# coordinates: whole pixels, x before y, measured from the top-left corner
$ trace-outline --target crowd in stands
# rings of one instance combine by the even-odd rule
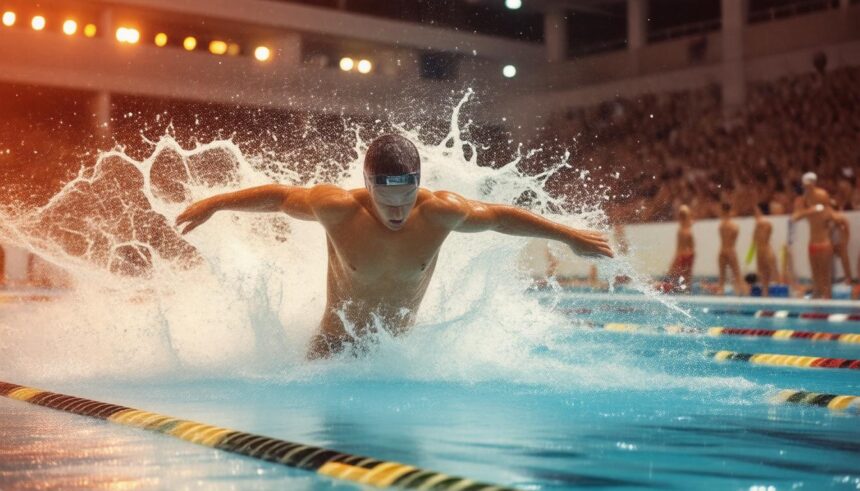
[[[753,215],[755,206],[761,202],[771,214],[791,213],[795,197],[799,195],[801,175],[807,171],[817,172],[821,184],[834,198],[838,209],[860,209],[859,179],[860,164],[860,67],[846,67],[829,71],[823,70],[748,85],[746,106],[728,116],[721,106],[720,92],[717,87],[615,100],[591,107],[568,110],[555,114],[542,137],[544,141],[575,142],[573,164],[590,170],[593,176],[610,186],[618,197],[611,205],[612,214],[629,222],[663,221],[672,219],[680,204],[689,204],[695,219],[718,217],[721,203],[730,203],[736,215]],[[613,178],[620,171],[621,179]]]

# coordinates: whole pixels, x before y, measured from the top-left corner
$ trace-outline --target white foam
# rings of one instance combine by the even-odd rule
[[[272,182],[308,184],[333,176],[344,187],[361,187],[360,159],[366,146],[360,128],[343,136],[354,140],[355,159],[348,163],[320,162],[310,175],[302,171],[304,159],[282,162],[244,155],[231,141],[217,141],[187,149],[167,135],[154,143],[150,156],[139,162],[118,149],[101,155],[95,167],[85,170],[43,208],[8,218],[4,232],[18,244],[43,255],[72,273],[76,286],[64,299],[31,309],[7,311],[0,323],[0,373],[13,380],[100,378],[262,378],[286,381],[323,377],[467,382],[501,381],[564,390],[572,388],[649,390],[674,387],[701,390],[754,387],[744,379],[694,376],[674,372],[672,361],[679,353],[653,359],[634,354],[614,341],[584,334],[572,341],[570,321],[525,291],[529,281],[514,261],[525,240],[492,233],[452,236],[441,251],[437,271],[411,334],[395,338],[382,333],[372,340],[372,353],[358,360],[347,356],[324,362],[306,363],[304,350],[320,319],[325,299],[326,248],[322,229],[315,223],[288,220],[282,216],[221,213],[183,239],[170,226],[187,203],[226,191]],[[415,130],[394,127],[417,143],[423,162],[422,184],[431,189],[449,189],[473,199],[511,204],[527,192],[535,211],[546,214],[565,206],[544,188],[558,170],[571,166],[569,154],[556,162],[544,162],[547,171],[529,176],[519,169],[520,158],[495,168],[477,166],[478,147],[462,139],[460,113],[471,92],[453,110],[449,134],[440,142],[421,142]],[[598,195],[593,203],[580,203],[587,213],[551,217],[573,226],[602,227],[606,222]],[[149,277],[122,276],[115,271],[131,268],[140,257],[152,258]],[[622,258],[602,268],[602,274],[639,276]],[[652,300],[667,301],[648,289],[646,279],[634,283]]]

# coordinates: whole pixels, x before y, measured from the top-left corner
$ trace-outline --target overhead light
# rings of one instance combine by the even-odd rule
[[[155,35],[154,40],[154,44],[159,47],[163,47],[167,44],[168,40],[168,36],[164,33],[159,33]]]
[[[217,40],[212,40],[209,45],[209,49],[210,53],[217,55],[222,55],[227,53],[228,47],[227,43],[223,41]]]
[[[95,37],[95,36],[97,32],[97,26],[94,24],[90,23],[85,26],[83,31],[85,36],[89,38]]]
[[[78,26],[76,21],[69,19],[64,22],[63,27],[63,32],[67,35],[74,35],[77,31]]]
[[[137,29],[129,27],[119,27],[116,32],[116,38],[120,43],[131,44],[137,44],[140,39],[140,33]]]
[[[16,16],[15,12],[9,11],[5,11],[2,16],[2,24],[5,26],[10,27],[14,25],[16,21]]]
[[[505,5],[508,9],[515,10],[516,10],[522,7],[522,0],[505,0]]]
[[[505,78],[511,78],[515,77],[517,73],[517,68],[513,65],[508,65],[504,66],[502,72]]]
[[[270,59],[271,55],[271,51],[268,47],[264,46],[258,46],[254,52],[254,57],[259,61],[266,61]]]
[[[241,50],[240,45],[236,43],[229,43],[227,51],[227,54],[231,56],[236,56],[240,54]]]
[[[44,16],[36,15],[31,20],[31,26],[34,30],[39,31],[43,30],[46,25],[46,20]]]
[[[183,47],[188,51],[192,51],[196,48],[197,44],[197,39],[192,36],[187,36],[183,41]]]
[[[357,69],[360,73],[365,74],[369,73],[372,69],[372,64],[369,60],[363,59],[359,61],[357,65]]]
[[[355,63],[353,59],[349,57],[344,57],[340,60],[339,65],[340,69],[344,71],[348,71],[352,70],[355,65]]]

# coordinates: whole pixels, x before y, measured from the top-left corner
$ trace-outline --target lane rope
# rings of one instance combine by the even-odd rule
[[[0,381],[0,395],[13,399],[53,409],[104,420],[123,425],[149,430],[178,438],[185,441],[299,469],[303,469],[336,479],[383,488],[394,488],[441,491],[514,491],[513,489],[469,480],[390,461],[383,461],[322,448],[180,419],[142,410],[42,390]]]
[[[806,311],[807,312],[794,312],[787,310],[755,310],[733,309],[712,309],[708,307],[699,309],[703,314],[747,316],[750,317],[763,318],[819,320],[831,322],[860,322],[860,313],[833,313]],[[653,311],[644,308],[636,307],[610,307],[597,309],[591,308],[585,308],[565,309],[564,313],[584,315],[593,314],[604,312],[625,313],[631,314],[634,313],[648,313]]]
[[[591,328],[615,332],[666,334],[681,334],[702,335],[706,334],[713,337],[724,336],[767,337],[779,340],[798,340],[836,342],[848,344],[860,344],[860,333],[836,333],[781,329],[735,328],[716,326],[703,328],[699,328],[676,325],[651,326],[647,325],[630,323],[608,323],[604,324],[588,323],[587,326]]]
[[[860,370],[860,360],[793,355],[760,353],[742,353],[722,350],[724,351],[710,351],[705,353],[716,361],[736,361],[762,365],[775,366],[788,366],[802,368],[822,368],[841,369]]]
[[[797,390],[783,390],[773,397],[772,402],[777,403],[783,403],[824,407],[834,411],[845,411],[851,409],[860,413],[860,396],[830,394],[824,393],[819,393]]]

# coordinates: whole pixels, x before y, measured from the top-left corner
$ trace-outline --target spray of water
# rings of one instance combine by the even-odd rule
[[[14,380],[105,378],[241,378],[274,380],[375,379],[429,380],[468,383],[500,381],[559,390],[645,389],[654,387],[743,389],[753,386],[742,379],[677,374],[666,359],[646,359],[611,341],[587,335],[550,305],[527,292],[529,282],[515,259],[526,240],[492,233],[453,235],[442,249],[436,273],[412,331],[396,338],[381,330],[367,342],[371,353],[363,357],[343,356],[311,363],[305,360],[306,345],[317,327],[325,301],[326,250],[324,232],[316,223],[293,221],[279,215],[220,213],[185,238],[171,224],[188,203],[214,194],[274,182],[306,185],[330,179],[345,187],[362,186],[360,158],[367,146],[360,127],[343,136],[354,140],[354,159],[349,162],[322,162],[310,169],[302,165],[246,155],[229,139],[183,148],[168,134],[153,143],[149,157],[137,161],[118,149],[102,154],[94,166],[84,170],[42,208],[6,216],[4,233],[17,245],[32,250],[70,273],[74,286],[60,300],[37,307],[7,310],[0,326],[0,374]],[[598,198],[579,215],[557,214],[564,204],[546,191],[546,184],[560,169],[572,166],[569,154],[532,176],[519,169],[524,153],[496,169],[477,165],[478,147],[464,138],[460,111],[473,95],[468,91],[453,111],[448,134],[438,143],[422,143],[416,131],[404,126],[392,127],[417,143],[423,163],[422,184],[431,189],[447,189],[477,200],[518,204],[526,195],[532,209],[573,226],[606,227]],[[622,258],[609,266],[606,275],[637,275]],[[646,292],[646,280],[633,282]]]

